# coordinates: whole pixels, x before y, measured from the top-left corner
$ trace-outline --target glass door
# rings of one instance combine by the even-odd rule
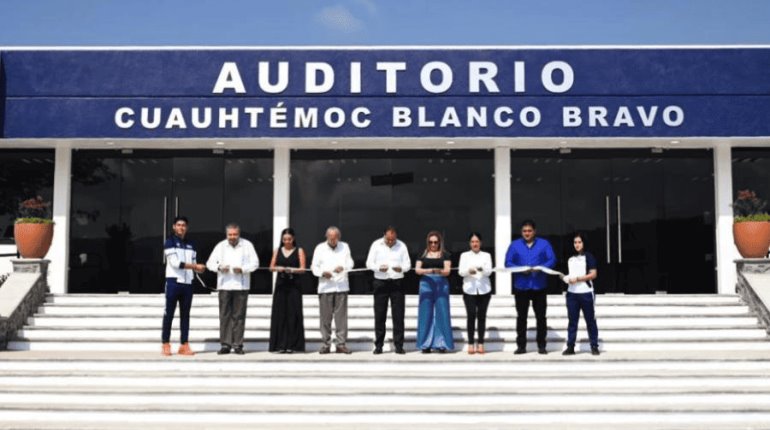
[[[231,221],[241,225],[243,236],[254,243],[263,266],[268,264],[272,250],[272,153],[265,151],[249,151],[213,154],[209,151],[128,151],[77,151],[73,159],[73,168],[70,279],[69,292],[106,292],[158,293],[163,291],[165,272],[163,246],[166,237],[172,234],[171,226],[175,215],[186,215],[190,220],[189,239],[196,244],[199,262],[205,263],[214,246],[225,237],[224,225]],[[252,293],[268,293],[272,291],[270,273],[258,272],[252,276]],[[216,285],[215,273],[206,273],[201,276],[208,285]],[[197,294],[209,292],[195,282]]]
[[[273,242],[272,232],[273,218],[273,160],[269,151],[239,151],[236,153],[228,154],[224,160],[224,180],[223,223],[236,222],[241,226],[242,236],[251,241],[255,247],[262,267],[268,266],[274,249],[278,244]],[[252,274],[251,283],[251,292],[255,294],[272,294],[272,274],[267,271],[257,271]],[[220,231],[223,238],[225,232]]]
[[[330,225],[337,225],[342,230],[342,240],[350,245],[356,267],[363,267],[372,241],[383,236],[384,228],[389,225],[397,226],[399,239],[407,245],[413,263],[425,248],[425,236],[431,230],[438,230],[444,235],[446,248],[450,252],[455,267],[461,253],[468,249],[468,234],[476,229],[484,238],[484,251],[493,252],[494,240],[494,216],[493,155],[491,151],[463,150],[459,151],[381,150],[319,151],[293,151],[291,163],[291,222],[310,262],[315,245],[323,241],[325,229]],[[372,273],[358,272],[350,274],[351,291],[355,294],[371,294]],[[405,275],[405,288],[410,294],[418,291],[418,277],[411,271]],[[304,276],[304,294],[316,294],[318,281],[312,276]],[[454,273],[449,280],[452,293],[461,293],[461,278]]]
[[[120,220],[117,224],[108,226],[106,252],[110,267],[111,279],[107,282],[116,284],[117,291],[129,291],[133,293],[155,293],[163,291],[165,274],[163,244],[168,234],[173,214],[172,184],[173,176],[173,160],[147,154],[125,158],[121,164],[120,209]]]
[[[578,231],[586,235],[585,241],[586,248],[597,258],[598,270],[602,275],[595,283],[597,292],[615,292],[616,286],[612,252],[614,243],[613,234],[615,222],[613,200],[613,172],[611,160],[577,154],[561,154],[558,165],[561,178],[559,194],[555,194],[560,202],[558,213],[558,232],[559,250],[555,250],[560,258],[560,265],[566,269],[566,261],[573,251],[571,234]],[[560,289],[564,286],[557,284],[557,288]],[[554,278],[551,282],[559,282]]]
[[[571,234],[579,230],[587,236],[587,248],[597,259],[600,276],[595,283],[597,292],[634,294],[662,292],[675,293],[708,293],[715,292],[713,200],[713,170],[710,150],[696,150],[655,152],[648,150],[514,151],[512,157],[512,208],[514,237],[518,236],[518,226],[521,219],[532,218],[538,223],[538,235],[551,241],[562,269],[572,251]],[[549,291],[556,293],[563,289],[556,278],[550,278]]]
[[[169,207],[168,219],[172,221],[176,215],[184,215],[190,219],[189,232],[187,238],[195,244],[198,255],[198,262],[205,264],[209,255],[218,242],[224,239],[223,202],[224,187],[223,174],[224,161],[222,157],[173,157],[173,190],[168,200],[174,204]],[[216,286],[216,273],[207,271],[200,276],[208,286]],[[206,293],[210,291],[200,286],[198,282],[193,282],[197,293]]]
[[[656,154],[648,153],[626,155],[611,158],[612,171],[611,190],[609,194],[609,202],[611,225],[610,234],[611,238],[610,265],[615,274],[614,291],[630,294],[652,293],[663,290],[660,252],[662,237],[659,224],[666,218],[663,208],[663,167],[664,159]]]

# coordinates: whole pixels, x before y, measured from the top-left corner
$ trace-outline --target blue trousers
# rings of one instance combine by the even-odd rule
[[[417,349],[439,349],[454,350],[454,345],[449,303],[449,284],[446,277],[438,275],[425,275],[420,279],[419,296],[417,342]]]
[[[178,284],[174,278],[167,278],[165,292],[166,301],[162,329],[162,342],[167,344],[170,340],[170,336],[174,315],[176,310],[177,302],[179,302],[180,308],[180,343],[187,343],[189,332],[189,320],[193,294],[193,287],[189,284]]]
[[[580,311],[582,310],[586,323],[591,347],[598,347],[598,329],[595,318],[594,307],[594,294],[589,292],[579,294],[567,292],[566,299],[566,304],[568,312],[568,333],[567,346],[574,347],[576,340]]]

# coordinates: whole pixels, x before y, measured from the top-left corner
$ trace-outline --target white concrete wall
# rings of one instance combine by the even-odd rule
[[[48,281],[51,293],[60,294],[68,293],[69,252],[69,232],[71,193],[72,151],[69,145],[61,144],[55,149],[55,162],[53,196],[53,219],[55,223],[53,240],[51,248],[46,256],[51,262],[49,268]]]
[[[496,267],[503,267],[505,263],[505,255],[512,238],[511,211],[511,150],[506,145],[494,148],[494,172],[495,218],[495,252],[494,259]],[[511,295],[511,273],[495,273],[497,295]]]
[[[290,207],[290,149],[285,147],[275,148],[274,157],[274,163],[273,186],[274,184],[273,205],[274,210],[273,219],[273,241],[270,248],[275,248],[280,241],[281,237],[281,231],[285,228],[289,227]],[[261,266],[268,266],[270,261],[261,262]],[[273,287],[275,284],[276,274],[273,274]]]
[[[11,273],[13,269],[11,263],[11,259],[16,258],[15,257],[0,257],[0,275]],[[7,254],[16,253],[17,249],[15,245],[11,244],[0,244],[0,255]]]
[[[732,154],[730,141],[715,142],[714,153],[715,214],[717,274],[717,286],[719,294],[731,294],[735,293],[737,278],[736,266],[734,260],[740,257],[733,239],[733,213],[731,205],[733,200],[732,169]]]

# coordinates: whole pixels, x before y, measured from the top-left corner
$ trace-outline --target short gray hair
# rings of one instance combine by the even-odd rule
[[[240,227],[237,223],[231,222],[226,225],[225,228],[226,232],[228,230],[234,229],[240,231]]]
[[[335,226],[329,226],[326,231],[325,236],[328,236],[330,232],[333,232],[337,234],[337,238],[340,239],[341,239],[341,232],[339,228]]]

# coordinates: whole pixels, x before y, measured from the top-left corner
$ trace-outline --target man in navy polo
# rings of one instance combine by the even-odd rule
[[[514,274],[513,285],[513,291],[517,313],[517,348],[513,354],[522,354],[526,352],[527,342],[527,320],[530,300],[532,303],[536,319],[538,353],[547,354],[546,346],[547,328],[546,316],[547,302],[546,288],[547,280],[547,275],[538,269],[533,269]],[[521,223],[521,238],[513,241],[507,250],[505,262],[506,268],[528,267],[533,268],[537,266],[551,268],[555,267],[556,259],[551,244],[545,239],[537,238],[535,222],[528,219]]]
[[[162,355],[167,356],[171,355],[170,339],[172,322],[178,301],[180,308],[180,328],[181,329],[179,355],[195,355],[188,342],[190,312],[193,295],[192,281],[194,276],[194,272],[203,273],[207,266],[197,263],[197,255],[194,245],[185,239],[188,228],[188,219],[183,216],[176,216],[172,227],[174,234],[167,238],[164,244],[164,253],[166,260],[166,267],[165,294],[166,302],[162,328]]]

